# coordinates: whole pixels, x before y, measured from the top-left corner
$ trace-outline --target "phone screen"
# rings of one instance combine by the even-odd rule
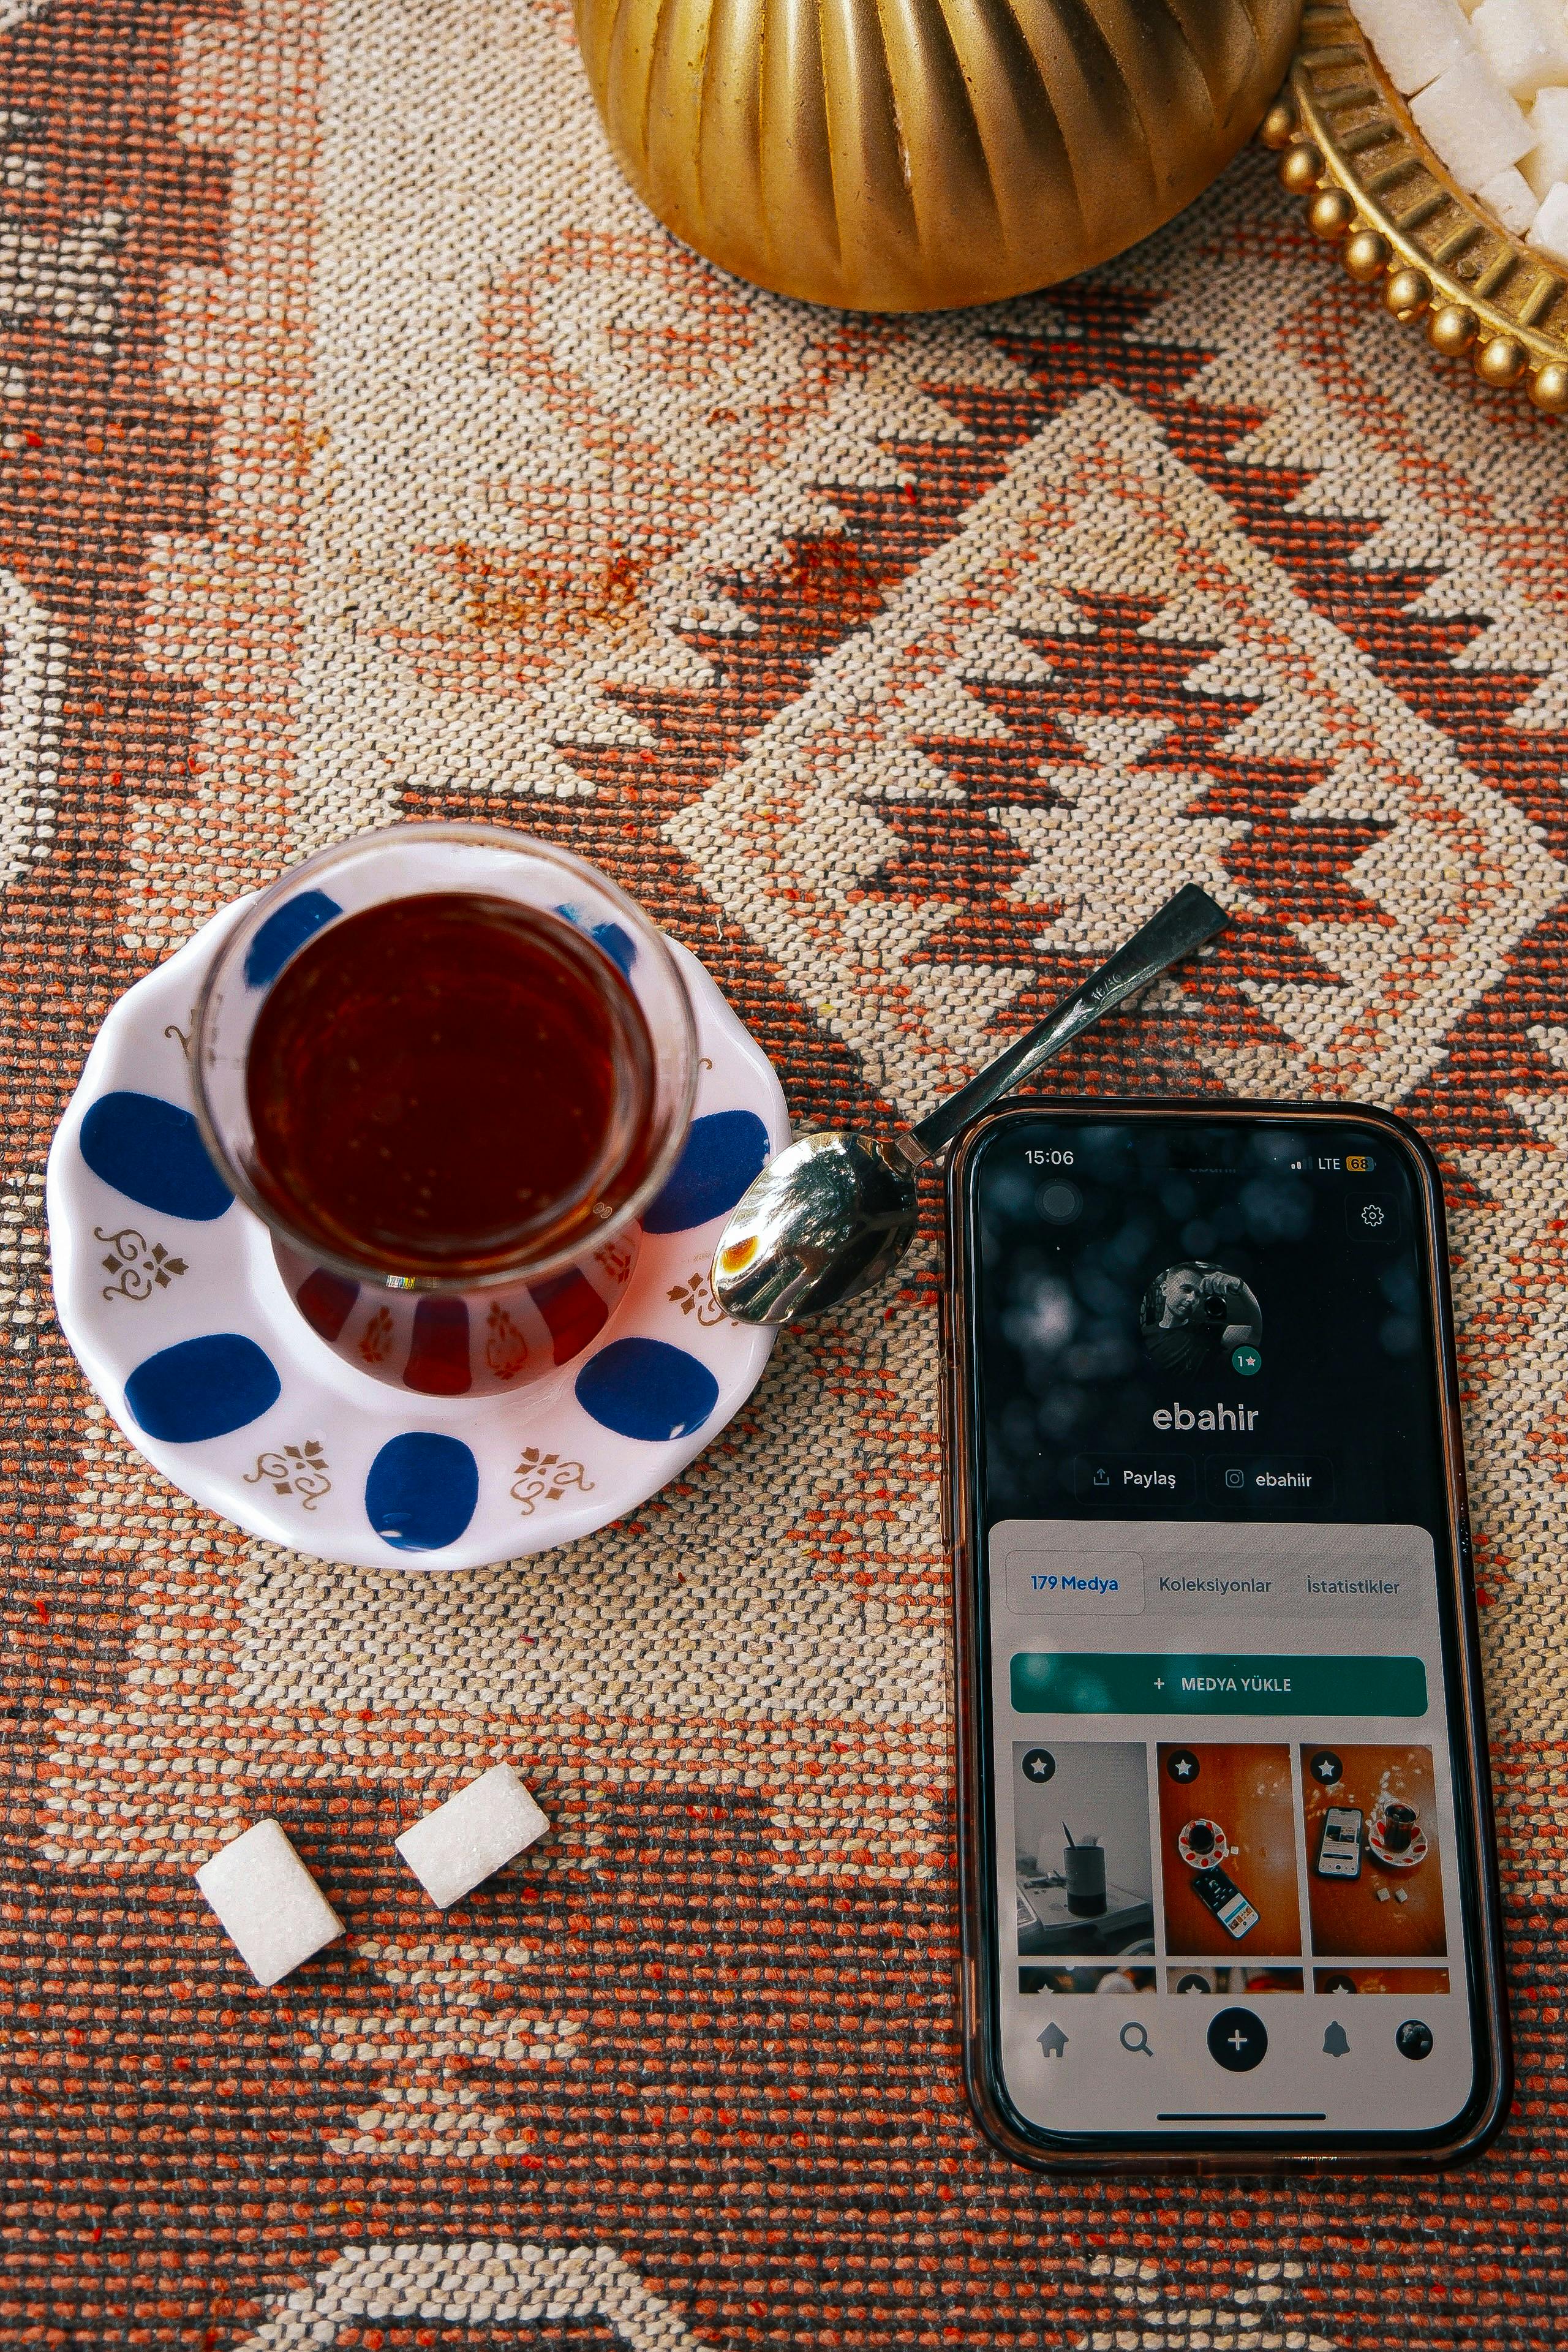
[[[1420,1162],[1381,1124],[1018,1114],[994,1121],[968,1153],[963,1182],[971,1359],[967,1423],[983,1667],[984,1895],[994,1948],[988,2043],[1000,2102],[1027,2134],[1148,2143],[1319,2143],[1449,2137],[1490,2089],[1491,2062],[1471,1956],[1483,1898],[1460,1721],[1449,1721],[1459,1629]]]

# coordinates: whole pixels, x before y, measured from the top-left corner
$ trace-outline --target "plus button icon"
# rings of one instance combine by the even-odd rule
[[[1210,2021],[1205,2036],[1210,2054],[1221,2067],[1231,2073],[1247,2073],[1259,2064],[1268,2052],[1268,2035],[1261,2020],[1248,2011],[1232,2008],[1223,2010]]]

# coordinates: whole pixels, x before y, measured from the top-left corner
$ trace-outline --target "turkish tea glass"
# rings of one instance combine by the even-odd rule
[[[636,903],[594,866],[566,851],[520,833],[475,825],[412,823],[364,835],[315,854],[256,898],[223,940],[197,1003],[193,1046],[196,1111],[207,1150],[237,1196],[268,1227],[281,1279],[305,1321],[322,1342],[361,1372],[404,1390],[434,1396],[479,1396],[552,1378],[590,1345],[620,1301],[637,1262],[642,1214],[670,1176],[687,1135],[697,1076],[695,1025],[688,991],[670,947]],[[543,1208],[534,1224],[504,1257],[445,1274],[388,1265],[378,1249],[327,1246],[270,1181],[259,1157],[249,1092],[251,1040],[263,1007],[294,957],[333,921],[373,907],[437,892],[506,899],[564,920],[590,961],[605,958],[634,996],[652,1047],[652,1072],[613,1061],[607,1116],[587,1190]]]

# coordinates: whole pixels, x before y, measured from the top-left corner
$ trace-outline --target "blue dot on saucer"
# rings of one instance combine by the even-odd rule
[[[437,1433],[410,1432],[392,1439],[380,1449],[371,1466],[365,1487],[365,1508],[373,1529],[388,1544],[402,1551],[419,1552],[441,1549],[460,1538],[474,1514],[479,1494],[479,1467],[472,1451],[458,1439]]]
[[[736,1109],[709,1115],[694,1120],[672,1174],[643,1216],[642,1223],[648,1234],[671,1234],[704,1224],[733,1207],[766,1162],[771,1146],[763,1121],[752,1111]]]
[[[591,936],[626,977],[629,977],[637,960],[637,950],[636,942],[623,927],[612,921],[606,921],[591,927]]]
[[[281,1394],[281,1382],[270,1359],[254,1340],[238,1333],[216,1333],[181,1342],[147,1358],[125,1382],[126,1407],[138,1426],[153,1439],[180,1444],[203,1442],[240,1429],[269,1410]]]
[[[629,978],[637,960],[637,950],[636,941],[621,925],[609,920],[596,924],[587,924],[581,910],[567,904],[561,904],[554,910],[579,929],[585,929],[626,977]]]
[[[647,1338],[625,1338],[605,1347],[583,1368],[574,1382],[577,1400],[593,1419],[621,1436],[660,1444],[692,1433],[712,1414],[719,1399],[718,1382],[705,1366],[684,1349]]]
[[[251,942],[245,960],[245,981],[254,990],[268,986],[309,938],[343,911],[338,903],[324,892],[308,889],[285,902],[260,926]]]
[[[225,1213],[233,1197],[208,1156],[193,1113],[160,1097],[139,1092],[114,1091],[99,1097],[86,1111],[79,1136],[82,1158],[95,1175],[135,1202],[158,1213],[194,1221],[209,1221]]]

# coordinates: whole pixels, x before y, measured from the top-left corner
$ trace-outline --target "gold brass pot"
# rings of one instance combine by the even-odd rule
[[[616,156],[632,184],[675,235],[721,267],[778,292],[846,308],[889,311],[927,310],[991,301],[1069,277],[1135,243],[1198,195],[1257,128],[1289,65],[1301,0],[574,0],[578,32],[594,93]]]

